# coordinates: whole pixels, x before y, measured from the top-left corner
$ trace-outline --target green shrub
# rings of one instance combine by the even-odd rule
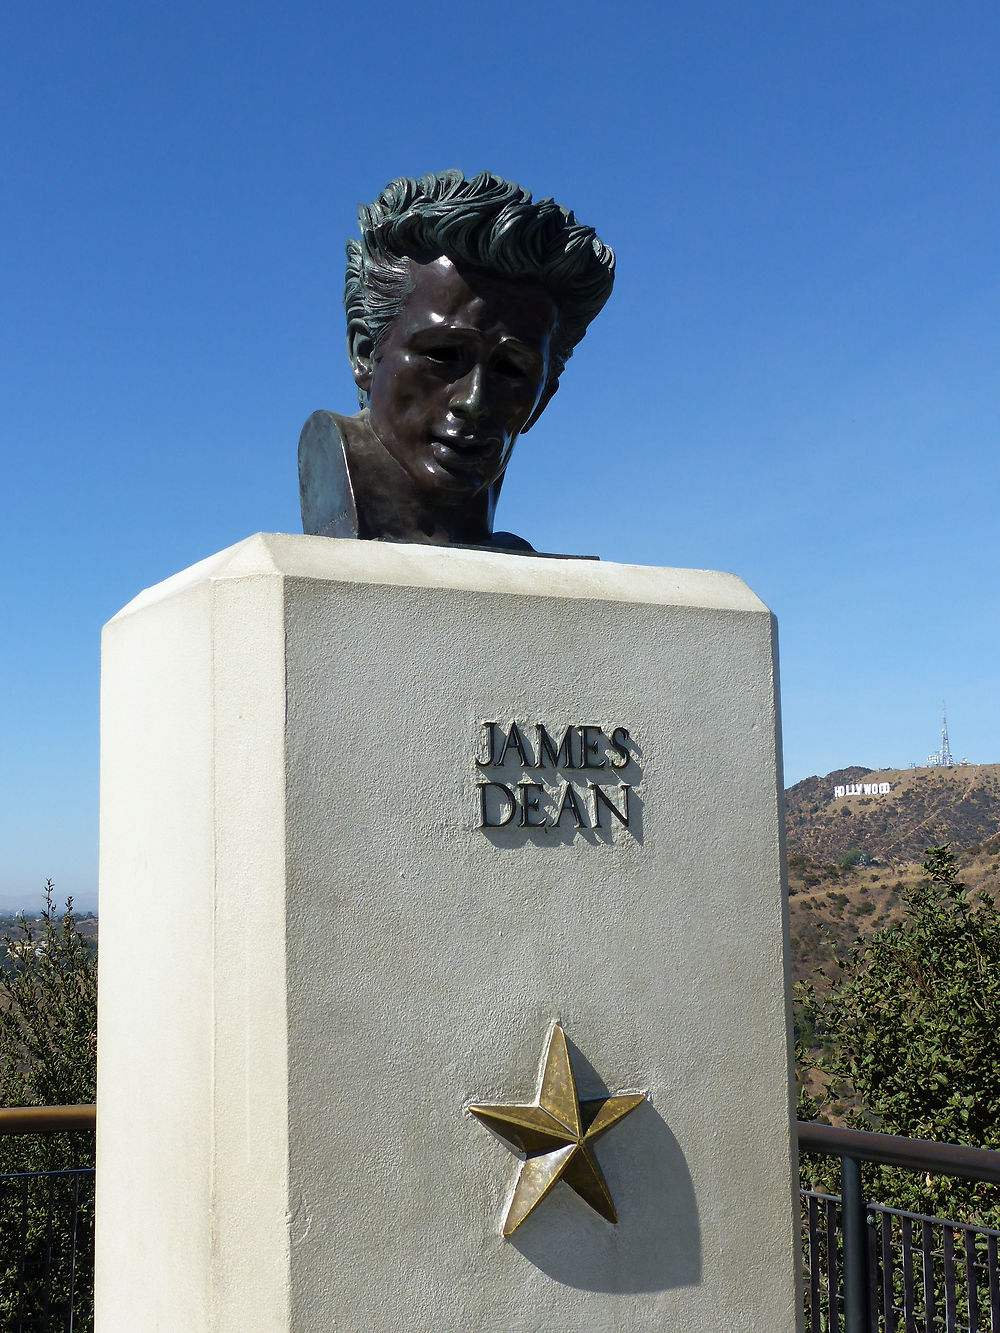
[[[829,1105],[845,1104],[849,1124],[895,1134],[1000,1150],[1000,912],[991,898],[973,898],[957,877],[955,859],[946,845],[928,849],[923,880],[906,891],[904,919],[857,942],[835,966],[837,970],[825,995],[808,983],[799,988],[803,1028],[825,1032],[828,1043],[821,1055],[811,1059],[800,1049],[804,1070],[817,1067],[828,1081]],[[864,1172],[869,1197],[910,1210],[1000,1226],[1000,1186],[866,1166]],[[829,1106],[819,1105],[815,1114],[827,1113]]]
[[[79,932],[70,899],[62,916],[55,910],[51,880],[44,888],[45,907],[37,923],[22,915],[16,920],[16,932],[2,936],[3,958],[0,970],[0,1107],[87,1104],[95,1102],[97,961],[89,941]],[[31,1183],[26,1214],[24,1292],[25,1308],[44,1303],[39,1294],[49,1282],[55,1292],[69,1292],[69,1245],[58,1243],[49,1251],[49,1229],[58,1242],[67,1236],[73,1207],[73,1178],[53,1179],[51,1200],[48,1181]],[[95,1163],[93,1133],[0,1136],[0,1175],[90,1167]],[[15,1327],[16,1306],[20,1298],[21,1190],[29,1187],[19,1182],[4,1189],[4,1203],[17,1205],[17,1226],[0,1224],[0,1325]],[[88,1187],[79,1213],[75,1278],[74,1327],[83,1333],[92,1328],[93,1236],[92,1192]],[[49,1314],[62,1318],[62,1311],[52,1308]]]

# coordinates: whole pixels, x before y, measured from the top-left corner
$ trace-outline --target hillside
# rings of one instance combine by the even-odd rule
[[[786,828],[788,852],[830,862],[844,861],[853,851],[878,864],[919,859],[928,846],[949,843],[961,849],[982,843],[1000,831],[1000,765],[965,765],[946,768],[875,770],[855,767],[804,780],[786,791]],[[878,787],[890,786],[888,792],[835,795],[837,787]]]
[[[973,889],[1000,896],[1000,765],[962,765],[947,769],[870,770],[856,766],[802,781],[785,792],[793,978],[799,981],[830,961],[832,951],[842,956],[856,939],[902,918],[904,889],[919,879],[926,847],[948,842],[958,857],[961,876]],[[890,792],[835,795],[836,787],[877,787],[889,784]]]

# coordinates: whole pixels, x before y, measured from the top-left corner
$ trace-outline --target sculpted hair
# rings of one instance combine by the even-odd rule
[[[533,279],[545,287],[558,306],[558,319],[551,346],[548,384],[553,387],[572,351],[610,295],[614,278],[615,256],[590,227],[578,223],[572,212],[547,199],[534,202],[529,191],[486,171],[469,180],[456,169],[415,179],[401,178],[389,182],[376,201],[359,209],[360,239],[348,240],[345,297],[349,357],[372,354],[411,291],[406,259],[427,260],[443,255],[453,262],[512,278]]]

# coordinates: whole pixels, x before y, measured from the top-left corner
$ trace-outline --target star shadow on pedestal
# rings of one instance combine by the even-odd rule
[[[700,1281],[700,1238],[693,1187],[678,1143],[642,1092],[579,1098],[569,1043],[563,1030],[557,1023],[551,1030],[541,1065],[537,1095],[532,1103],[470,1105],[467,1110],[523,1157],[503,1226],[503,1235],[535,1265],[565,1285],[591,1290],[632,1291],[663,1290]],[[618,1167],[610,1178],[629,1180],[634,1194],[624,1206],[622,1224],[593,1144],[615,1128],[623,1150],[606,1155]],[[577,1068],[583,1067],[589,1081],[600,1083],[594,1070],[574,1046]],[[626,1127],[617,1128],[629,1117],[629,1142],[625,1142]],[[570,1188],[561,1192],[554,1188],[561,1182]]]

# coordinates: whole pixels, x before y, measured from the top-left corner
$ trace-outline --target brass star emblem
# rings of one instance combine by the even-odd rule
[[[503,1227],[503,1235],[510,1236],[561,1179],[610,1223],[617,1223],[617,1213],[593,1150],[592,1143],[643,1102],[646,1093],[633,1093],[579,1101],[565,1034],[558,1024],[553,1027],[542,1061],[538,1093],[533,1103],[509,1105],[471,1105],[468,1110],[525,1156]]]

